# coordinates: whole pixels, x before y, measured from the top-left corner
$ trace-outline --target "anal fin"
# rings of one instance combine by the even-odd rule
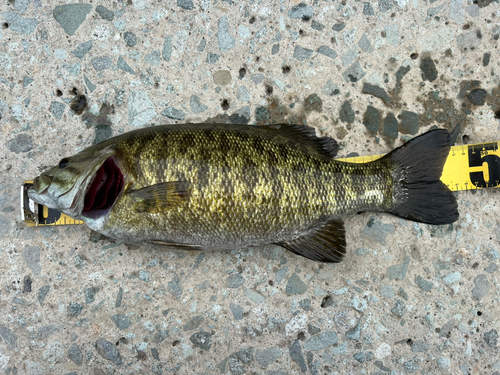
[[[277,243],[277,244],[294,253],[305,257],[311,260],[328,263],[338,263],[344,258],[346,251],[346,244],[344,222],[340,219],[332,219],[311,233],[307,235],[298,238],[292,241]]]

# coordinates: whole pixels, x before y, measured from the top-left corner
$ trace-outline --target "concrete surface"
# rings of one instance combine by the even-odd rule
[[[153,251],[107,240],[83,227],[22,228],[17,221],[18,182],[36,176],[43,168],[104,138],[150,124],[211,121],[255,124],[284,121],[306,123],[342,142],[341,155],[383,153],[433,126],[448,128],[457,144],[500,140],[499,52],[500,14],[498,1],[429,0],[313,1],[303,4],[291,1],[188,0],[166,1],[139,0],[74,3],[40,0],[1,1],[0,8],[0,285],[0,371],[5,374],[272,374],[499,374],[499,246],[498,193],[494,190],[457,193],[461,216],[456,224],[433,228],[382,214],[367,213],[347,217],[348,256],[340,265],[323,265],[297,257],[275,246],[211,253]]]

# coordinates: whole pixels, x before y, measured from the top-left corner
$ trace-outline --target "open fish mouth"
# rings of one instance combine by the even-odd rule
[[[84,203],[84,207],[82,212],[82,216],[95,219],[107,214],[114,204],[122,192],[124,185],[124,178],[122,173],[113,156],[109,156],[104,162],[95,174],[85,194]]]

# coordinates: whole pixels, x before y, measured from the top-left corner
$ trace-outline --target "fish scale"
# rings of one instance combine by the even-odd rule
[[[279,151],[283,146],[274,139],[251,137],[236,132],[226,133],[221,129],[200,126],[189,130],[152,131],[143,136],[124,140],[116,145],[117,155],[123,158],[125,165],[138,165],[133,184],[135,189],[168,181],[177,181],[180,173],[184,179],[192,183],[190,201],[157,214],[151,213],[147,221],[137,222],[133,201],[127,202],[126,195],[116,205],[106,224],[102,229],[112,235],[117,235],[115,228],[136,228],[132,236],[136,238],[155,236],[163,239],[168,228],[169,242],[190,243],[194,238],[206,248],[235,248],[251,241],[255,246],[285,238],[293,238],[299,233],[306,233],[325,219],[354,211],[370,210],[384,210],[391,205],[392,180],[389,172],[385,174],[378,164],[356,164],[344,163],[294,150],[289,150],[285,153]],[[190,148],[183,147],[187,137],[191,137]],[[376,194],[365,195],[367,191],[375,191]]]

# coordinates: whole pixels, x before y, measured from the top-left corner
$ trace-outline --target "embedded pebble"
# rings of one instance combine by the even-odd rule
[[[327,46],[321,46],[320,48],[319,46],[318,53],[319,53],[326,56],[331,58],[334,59],[337,57],[337,53],[329,47]],[[296,58],[301,61],[298,57],[296,57]],[[309,57],[308,55],[306,58]],[[295,57],[295,54],[294,55]]]
[[[196,113],[201,113],[207,110],[208,108],[208,106],[204,105],[199,97],[195,95],[192,95],[190,99],[190,106],[193,113],[198,114]]]
[[[487,93],[486,90],[482,89],[473,89],[467,96],[467,97],[471,103],[475,105],[480,106],[484,105],[486,102]]]
[[[384,125],[382,134],[389,138],[394,139],[398,138],[398,122],[394,114],[389,112],[384,120]]]
[[[27,35],[29,35],[34,32],[38,24],[37,19],[33,18],[23,18],[18,14],[14,12],[6,12],[2,14],[5,20],[9,25],[9,29],[13,31],[21,33]]]
[[[404,110],[402,111],[401,124],[401,132],[405,134],[409,134],[414,135],[418,133],[420,120],[419,119],[419,115],[416,113]]]
[[[270,348],[260,349],[256,349],[255,352],[255,358],[260,366],[265,367],[267,367],[273,363],[279,358],[281,357],[283,353],[281,349],[277,347],[268,347]]]
[[[348,69],[346,69],[342,75],[344,79],[348,82],[357,82],[363,78],[366,74],[367,73],[363,70],[359,61],[355,61]]]
[[[0,324],[0,336],[2,337],[6,344],[7,349],[9,350],[13,350],[16,348],[17,344],[17,335],[10,329],[2,324]]]
[[[297,60],[302,61],[303,61],[311,57],[313,53],[313,50],[311,49],[305,48],[298,45],[296,45],[294,51],[294,56]]]
[[[243,315],[244,310],[243,307],[234,303],[230,303],[230,309],[233,315],[234,319],[238,321],[243,319],[244,316]]]
[[[341,106],[339,112],[339,119],[344,122],[351,124],[354,123],[355,118],[355,114],[349,101],[345,101]]]
[[[476,300],[480,301],[483,298],[488,294],[490,289],[490,285],[488,280],[488,276],[484,274],[479,274],[481,275],[476,276],[474,280],[474,287],[472,291],[472,297]]]
[[[194,346],[203,350],[210,350],[211,346],[212,334],[209,332],[197,332],[190,337],[190,341],[192,342]]]
[[[380,114],[379,109],[378,111],[375,107],[368,105],[363,117],[363,125],[372,133],[377,133],[379,130],[381,121]]]
[[[117,365],[121,365],[123,362],[119,351],[117,347],[112,343],[102,338],[96,341],[96,347],[97,353],[105,359],[106,359]]]
[[[226,16],[219,18],[218,25],[218,30],[217,35],[219,48],[221,53],[231,50],[235,45],[235,39],[230,33],[228,21]]]
[[[86,54],[90,52],[93,46],[93,42],[94,41],[90,40],[89,41],[79,44],[76,49],[71,52],[74,56],[80,59],[84,59],[83,58]]]
[[[498,339],[499,337],[498,332],[494,329],[492,329],[488,332],[484,333],[483,337],[488,346],[489,346],[492,348],[496,348],[498,343]]]
[[[132,90],[129,97],[128,102],[128,110],[129,124],[130,126],[141,127],[149,123],[156,115],[156,111],[152,102],[146,92],[139,90]]]
[[[73,35],[85,20],[87,15],[93,7],[91,4],[68,4],[64,5],[60,5],[55,7],[53,11],[53,15],[56,20],[68,35]]]
[[[92,59],[91,62],[94,67],[97,71],[102,71],[111,68],[113,64],[111,58],[107,56],[100,56],[102,57],[97,57]]]
[[[222,86],[228,85],[231,81],[232,79],[231,72],[228,70],[220,70],[216,72],[215,72],[213,76],[214,83],[217,85]]]
[[[311,6],[304,3],[301,3],[291,8],[288,12],[288,17],[292,18],[293,19],[297,19],[308,20],[312,18],[314,14],[314,10]]]
[[[301,279],[296,273],[292,274],[288,281],[285,289],[285,293],[288,295],[297,295],[304,294],[307,290],[307,286]]]
[[[302,353],[302,349],[299,340],[296,340],[292,345],[289,350],[289,353],[291,358],[299,367],[302,372],[308,371],[307,370],[307,366]]]
[[[437,78],[438,72],[435,65],[434,61],[429,57],[425,57],[427,58],[422,59],[420,63],[421,75],[423,80],[432,82]]]
[[[96,8],[96,12],[99,14],[102,19],[110,21],[113,21],[114,17],[114,12],[101,5],[98,5]]]
[[[81,366],[82,366],[83,362],[83,355],[79,347],[76,343],[74,343],[68,348],[67,352],[68,358],[72,360],[76,365]]]
[[[176,120],[184,120],[184,119],[186,115],[182,110],[177,109],[173,107],[167,107],[161,114],[166,117]]]
[[[8,141],[7,140],[6,147],[12,152],[18,154],[27,152],[33,150],[33,140],[31,135],[22,133],[16,136]],[[27,265],[31,268],[29,264]]]
[[[177,0],[177,6],[186,10],[193,10],[194,6],[192,0]]]
[[[460,280],[462,277],[461,273],[458,271],[453,272],[449,273],[441,279],[447,284],[452,284]]]
[[[431,290],[434,284],[420,276],[416,276],[414,282],[418,285],[420,289],[426,292],[432,291]]]
[[[135,72],[123,58],[121,55],[118,59],[117,63],[117,67],[125,72],[132,74],[135,74]]]
[[[361,237],[377,242],[383,245],[387,244],[386,243],[386,236],[395,233],[395,228],[393,224],[386,224],[373,217],[372,217],[367,221],[367,226],[363,229]]]
[[[227,279],[227,286],[230,288],[238,288],[244,284],[245,280],[245,278],[239,273],[235,273],[237,274],[231,274]]]

